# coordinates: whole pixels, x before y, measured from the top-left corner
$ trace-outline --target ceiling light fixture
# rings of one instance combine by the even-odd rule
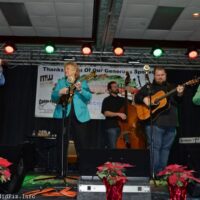
[[[196,12],[191,15],[196,18],[200,16],[200,13]]]

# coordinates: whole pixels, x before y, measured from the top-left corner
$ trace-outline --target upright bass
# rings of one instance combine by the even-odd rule
[[[121,131],[120,135],[117,141],[117,148],[122,149],[126,148],[139,149],[145,149],[146,147],[146,140],[143,127],[140,123],[138,118],[136,110],[135,105],[130,103],[128,99],[128,92],[126,88],[131,81],[130,79],[130,75],[127,71],[126,73],[125,86],[125,97],[124,104],[120,110],[119,112],[125,113],[127,117],[126,116],[126,120],[121,120],[120,118],[118,122],[121,130]]]

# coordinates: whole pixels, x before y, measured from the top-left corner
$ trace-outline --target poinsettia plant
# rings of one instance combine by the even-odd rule
[[[194,177],[194,170],[191,170],[187,169],[187,166],[184,166],[176,164],[172,164],[170,165],[169,165],[163,170],[158,173],[157,176],[161,176],[165,180],[171,185],[180,187],[184,186],[186,182],[195,181],[200,183],[200,179]]]
[[[9,168],[8,168],[12,163],[11,164],[8,160],[1,157],[0,158],[0,181],[1,183],[6,182],[10,180],[11,174]]]
[[[127,178],[125,172],[125,168],[128,167],[132,167],[134,166],[127,163],[113,162],[107,162],[102,165],[97,167],[98,170],[97,173],[98,176],[101,180],[106,179],[110,185],[115,185],[117,181],[121,180],[122,181],[125,183],[127,180]]]

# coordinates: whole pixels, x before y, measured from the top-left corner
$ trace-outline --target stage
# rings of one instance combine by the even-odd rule
[[[11,194],[15,196],[9,196],[12,197],[8,199],[14,199],[18,198],[25,199],[29,199],[46,200],[44,199],[50,200],[59,199],[57,200],[72,199],[78,199],[75,197],[69,197],[62,195],[64,196],[44,196],[41,194],[35,195],[37,196],[31,195],[26,197],[24,194],[31,191],[48,189],[49,188],[54,188],[56,192],[57,191],[61,191],[63,189],[67,187],[71,187],[70,191],[72,191],[77,192],[78,184],[78,180],[80,177],[76,175],[71,175],[66,178],[65,179],[65,183],[63,179],[52,179],[50,178],[55,176],[53,174],[49,174],[39,173],[33,172],[35,173],[31,173],[27,174],[24,180],[20,190],[17,194]],[[166,182],[160,181],[156,181],[156,186],[152,180],[150,180],[151,195],[151,199],[154,200],[168,200],[169,196],[167,187]],[[187,198],[187,200],[199,200],[200,198],[200,197],[191,197],[188,193]],[[92,195],[91,196],[90,200],[93,200]],[[138,200],[136,199],[138,198],[133,198],[135,199]],[[137,199],[139,200],[142,198]]]

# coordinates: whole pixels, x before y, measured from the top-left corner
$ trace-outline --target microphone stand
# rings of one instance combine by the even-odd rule
[[[68,171],[68,165],[66,156],[67,152],[66,151],[68,148],[69,137],[70,127],[70,123],[68,120],[68,128],[66,128],[66,122],[65,124],[66,118],[66,113],[68,106],[68,102],[70,95],[70,87],[68,88],[69,90],[67,95],[66,93],[66,98],[64,98],[64,100],[60,102],[62,106],[62,126],[61,143],[61,168],[59,176],[61,177],[65,177],[66,175],[66,171]],[[65,143],[65,138],[66,140],[66,146]]]
[[[149,71],[146,71],[145,73],[145,77],[148,91],[148,95],[150,103],[149,107],[150,115],[150,140],[151,144],[150,149],[150,158],[151,156],[150,163],[151,167],[150,168],[152,169],[150,169],[154,183],[156,186],[155,177],[154,160],[154,137],[153,132],[154,134],[153,125],[153,119],[152,106],[152,102],[151,104],[152,100],[151,96],[152,94],[152,85],[149,78]]]
[[[66,181],[65,178],[76,179],[71,177],[66,177],[66,175],[68,171],[68,166],[67,153],[69,141],[70,128],[71,122],[71,118],[70,113],[67,122],[68,122],[67,125],[68,125],[66,128],[66,113],[68,106],[68,102],[71,95],[70,87],[68,87],[68,93],[65,95],[61,96],[59,101],[58,104],[62,105],[62,128],[60,141],[58,137],[57,138],[57,142],[58,142],[57,146],[59,145],[59,146],[61,145],[61,160],[57,159],[61,162],[59,166],[60,167],[59,172],[57,176],[53,176],[44,178],[36,179],[33,181],[38,181],[52,179],[62,179],[66,185]],[[58,152],[58,148],[57,147],[57,152]]]
[[[66,119],[66,112],[68,108],[69,104],[69,100],[73,94],[75,89],[74,89],[69,86],[67,94],[65,95],[64,96],[63,100],[60,99],[60,102],[62,106],[62,125],[61,146],[61,168],[59,177],[64,179],[65,184],[66,182],[64,178],[67,178],[76,180],[78,179],[68,176],[66,176],[68,172],[68,158],[67,158],[69,142],[70,129],[71,125],[71,116],[72,112],[70,111],[69,115]],[[73,103],[73,100],[71,100],[71,103]]]

